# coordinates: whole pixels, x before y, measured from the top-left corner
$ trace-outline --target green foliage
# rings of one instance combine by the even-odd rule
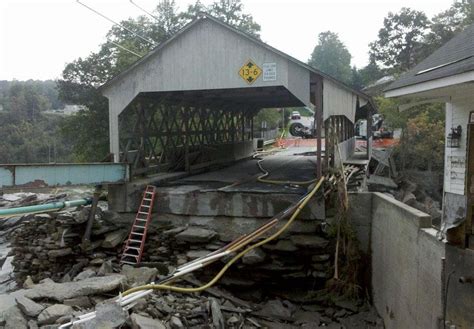
[[[133,35],[120,27],[113,26],[107,34],[107,42],[101,45],[99,51],[84,58],[80,58],[66,65],[62,77],[58,82],[58,87],[61,99],[70,104],[85,105],[87,109],[65,119],[60,130],[65,138],[73,144],[73,150],[76,160],[85,161],[98,161],[104,158],[108,153],[108,109],[107,100],[96,89],[139,59],[139,57],[122,48],[125,48],[141,56],[150,51],[153,45]],[[207,12],[244,31],[258,37],[260,26],[254,22],[252,16],[242,12],[243,8],[240,0],[220,0],[205,8],[198,0],[194,5],[188,6],[187,11],[179,13],[174,0],[161,0],[152,14],[157,19],[151,19],[144,15],[119,22],[123,25],[147,39],[152,40],[158,44],[166,40],[192,19],[200,12]]]
[[[407,112],[399,112],[398,108],[399,104],[399,101],[391,98],[390,99],[382,97],[383,96],[374,97],[374,100],[380,113],[383,115],[384,119],[388,126],[395,129],[398,128],[403,128],[406,126],[407,116]]]
[[[418,114],[414,117],[407,120],[407,125],[402,136],[400,147],[400,155],[402,162],[402,168],[405,169],[408,167],[431,171],[434,169],[442,170],[444,163],[444,140],[445,133],[444,120],[438,120],[433,117],[430,110],[425,110]]]
[[[343,43],[339,39],[338,35],[330,31],[319,33],[318,39],[318,43],[314,49],[310,58],[308,64],[325,73],[335,78],[347,83],[350,83],[351,79],[351,68],[350,63],[351,59],[351,55]]]
[[[381,78],[386,74],[385,70],[383,70],[379,67],[375,61],[371,60],[368,65],[359,70],[358,71],[358,75],[359,74],[362,81],[362,85],[366,87],[375,82]]]
[[[41,81],[27,80],[29,81],[0,81],[0,104],[3,108],[3,110],[14,113],[19,116],[33,120],[34,120],[38,113],[47,110],[63,108],[64,104],[58,99],[58,91],[57,93],[55,82],[51,80]]]
[[[212,4],[206,11],[212,15],[228,24],[233,26],[255,37],[259,38],[259,33],[261,28],[259,24],[255,22],[250,14],[243,14],[243,5],[241,0],[218,0]]]
[[[36,81],[30,80],[28,81],[0,81],[0,104],[3,109],[0,113],[0,122],[2,123],[0,131],[0,163],[25,163],[69,160],[70,151],[68,146],[57,132],[59,123],[63,118],[56,116],[47,116],[42,113],[47,110],[63,108],[63,104],[59,101],[55,81]]]
[[[456,0],[449,9],[438,14],[433,17],[429,32],[425,37],[424,44],[425,42],[425,52],[426,56],[441,46],[448,41],[467,26],[474,23],[474,2],[471,0]]]
[[[364,87],[364,80],[362,75],[358,69],[354,66],[353,66],[351,70],[351,79],[350,84],[352,87],[353,88],[357,90],[362,90]]]
[[[402,112],[397,109],[401,102],[394,99],[388,99],[381,97],[375,97],[374,99],[388,126],[392,128],[402,128],[402,134],[400,143],[396,149],[394,155],[397,162],[398,166],[402,171],[406,169],[433,170],[442,170],[444,162],[445,117],[444,104],[429,104],[419,105]]]
[[[414,10],[407,8],[402,8],[400,12],[396,13],[390,12],[384,20],[383,27],[379,30],[378,39],[369,45],[370,49],[369,53],[372,60],[388,68],[395,73],[403,72],[413,67],[420,59],[422,55],[423,37],[429,24],[429,20],[423,12]]]
[[[61,162],[66,162],[70,161],[70,151],[69,146],[61,137],[57,132],[58,125],[62,118],[54,115],[46,116],[40,113],[36,114],[35,121],[25,119],[14,112],[0,112],[0,122],[2,122],[2,128],[0,131],[0,163],[34,163],[54,161]]]
[[[255,116],[254,121],[254,130],[257,131],[262,127],[262,122],[266,122],[267,124],[267,129],[273,129],[278,127],[281,125],[282,117],[282,113],[276,109],[272,108],[267,108],[259,111],[257,115]]]

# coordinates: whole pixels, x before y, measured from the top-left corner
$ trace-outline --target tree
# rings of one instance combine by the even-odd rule
[[[385,71],[380,68],[375,62],[376,61],[371,60],[368,65],[367,65],[358,71],[364,86],[368,86],[381,78],[385,75]]]
[[[175,33],[187,22],[195,17],[197,13],[203,10],[215,15],[232,25],[254,35],[258,36],[260,26],[254,22],[252,16],[242,13],[241,0],[221,0],[206,8],[198,1],[193,5],[189,6],[187,12],[179,13],[174,0],[161,0],[153,13],[153,19],[143,16],[131,18],[120,23],[146,39],[153,40],[153,44],[135,36],[126,30],[116,26],[112,27],[107,34],[107,41],[101,45],[99,50],[85,58],[80,58],[66,65],[61,78],[58,82],[59,95],[64,102],[71,104],[85,105],[86,109],[73,116],[66,118],[62,124],[61,131],[67,141],[73,144],[73,149],[76,160],[87,161],[101,161],[108,153],[108,110],[107,99],[100,94],[96,88],[109,80],[132,64],[158,44],[166,40]]]
[[[423,111],[415,117],[408,119],[406,129],[401,142],[408,158],[405,162],[409,164],[413,168],[424,169],[430,171],[434,169],[442,169],[444,162],[444,139],[445,133],[443,121],[439,120],[433,120],[428,111]]]
[[[330,31],[319,33],[318,39],[318,43],[314,49],[310,58],[308,64],[325,73],[346,83],[350,83],[351,79],[351,68],[350,63],[351,59],[351,55],[343,43],[339,39],[338,35]]]
[[[425,51],[428,54],[434,51],[448,41],[467,26],[474,23],[474,4],[472,0],[456,0],[449,9],[434,16],[430,25],[430,32],[425,37],[424,43],[426,44]]]
[[[178,14],[176,4],[174,0],[163,0],[157,5],[156,12],[158,13],[156,23],[163,33],[164,34],[158,38],[160,39],[166,39],[170,37],[178,31],[185,23],[181,16]]]
[[[362,75],[361,76],[360,70],[358,70],[354,65],[351,70],[351,79],[350,83],[351,87],[355,89],[356,90],[362,90],[364,87],[365,86]]]
[[[189,21],[197,17],[201,13],[207,13],[240,30],[257,38],[260,38],[259,33],[261,29],[260,25],[254,21],[252,15],[243,12],[243,5],[241,0],[219,0],[206,7],[198,0],[194,4],[188,5],[187,11],[180,13],[180,18],[184,21]]]
[[[212,15],[217,18],[228,24],[233,26],[255,37],[259,38],[259,33],[261,28],[259,24],[254,21],[252,15],[243,13],[243,5],[240,0],[219,0],[214,2],[207,11]]]
[[[383,26],[378,33],[378,39],[369,45],[370,49],[369,53],[372,60],[377,63],[389,69],[394,73],[400,73],[408,70],[414,66],[422,57],[423,37],[429,24],[429,20],[423,12],[409,9],[410,8],[402,8],[400,12],[395,14],[390,12],[384,20]]]
[[[202,1],[198,0],[193,4],[188,5],[188,6],[187,10],[181,13],[180,14],[181,19],[185,21],[191,21],[196,18],[199,14],[203,12],[207,12],[209,10],[200,2]]]

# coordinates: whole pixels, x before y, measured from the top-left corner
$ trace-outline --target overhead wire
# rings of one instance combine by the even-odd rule
[[[113,41],[109,41],[113,44],[121,49],[130,53],[140,58],[144,57],[143,56],[117,43]]]
[[[154,19],[158,21],[159,21],[158,17],[157,17],[137,4],[132,0],[129,0],[130,3],[148,15]]]
[[[157,46],[157,42],[149,38],[145,37],[141,35],[121,24],[115,21],[96,10],[87,5],[79,0],[76,0],[77,3],[81,5],[110,22],[116,25],[132,34],[137,37],[150,44],[153,46]]]

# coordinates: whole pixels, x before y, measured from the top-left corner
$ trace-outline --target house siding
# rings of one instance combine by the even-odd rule
[[[451,133],[451,129],[460,125],[462,128],[461,142],[459,148],[452,148],[446,147],[445,156],[444,192],[460,195],[465,195],[466,185],[465,181],[466,177],[467,147],[467,134],[469,113],[474,110],[474,96],[470,95],[465,95],[464,97],[460,96],[452,98],[451,102],[447,103],[446,110],[446,136]]]

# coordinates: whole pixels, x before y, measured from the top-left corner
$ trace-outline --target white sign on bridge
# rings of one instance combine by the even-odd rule
[[[262,68],[263,66],[263,81],[276,81],[277,78],[276,63],[263,63]]]

